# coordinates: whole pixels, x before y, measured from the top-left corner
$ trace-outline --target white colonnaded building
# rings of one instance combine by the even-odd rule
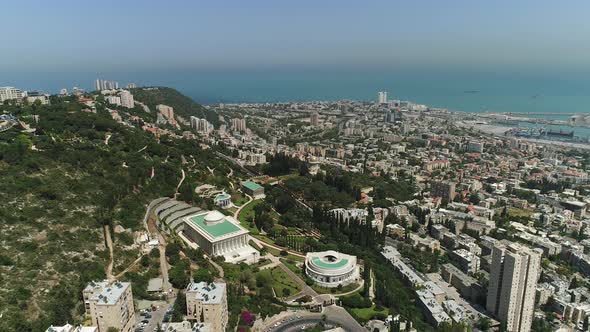
[[[212,256],[223,256],[226,262],[233,263],[239,263],[244,262],[249,264],[258,262],[260,256],[259,252],[248,244],[248,230],[242,227],[237,220],[230,216],[227,216],[218,211],[205,211],[185,217],[183,231],[185,236],[196,245]]]
[[[339,285],[345,286],[359,280],[360,274],[356,256],[349,255],[330,250],[322,252],[311,252],[307,253],[305,261],[306,273],[317,284],[323,287],[336,287]]]

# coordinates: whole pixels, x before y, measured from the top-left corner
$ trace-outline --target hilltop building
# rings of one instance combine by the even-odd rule
[[[132,94],[128,91],[126,90],[124,90],[120,92],[121,106],[128,108],[133,108],[134,106],[134,98]]]
[[[264,197],[264,187],[263,187],[256,183],[252,181],[246,181],[241,183],[241,188],[244,193],[255,198],[255,199]]]
[[[214,199],[214,202],[216,206],[223,209],[227,208],[231,206],[231,195],[228,194],[224,192],[223,193],[217,194]]]
[[[332,288],[340,285],[345,286],[358,280],[359,276],[359,268],[357,264],[356,256],[349,255],[330,250],[322,252],[313,252],[307,253],[305,261],[305,273],[317,284],[323,287],[328,287]]]
[[[234,263],[254,263],[258,261],[259,257],[259,252],[248,244],[248,230],[242,227],[237,220],[230,216],[226,216],[218,211],[213,211],[207,212],[205,211],[184,217],[184,225],[183,229],[184,235],[211,256],[223,256],[227,262]]]

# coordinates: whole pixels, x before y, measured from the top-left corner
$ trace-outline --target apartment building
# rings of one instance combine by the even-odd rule
[[[228,313],[226,289],[226,283],[215,283],[197,282],[192,281],[187,287],[186,293],[187,319],[203,323],[209,323],[212,332],[221,332],[225,331],[228,321]]]
[[[0,87],[0,103],[4,102],[6,100],[22,100],[25,95],[23,91],[14,87],[10,87],[9,86],[5,87]]]
[[[486,309],[497,317],[506,327],[506,331],[515,332],[530,332],[534,313],[536,288],[541,269],[540,265],[542,252],[538,249],[533,249],[514,243],[499,243],[492,249],[492,261]]]
[[[101,282],[90,282],[83,291],[83,295],[86,314],[90,316],[92,321],[92,325],[97,326],[99,332],[107,332],[110,327],[115,328],[122,332],[129,332],[133,330],[135,325],[135,313],[132,293],[131,284],[127,282],[111,282],[106,280]]]

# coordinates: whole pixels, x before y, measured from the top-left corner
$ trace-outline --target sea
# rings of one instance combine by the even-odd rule
[[[51,72],[51,70],[26,73],[13,72],[0,74],[0,86],[7,85],[15,86],[25,90],[37,89],[55,93],[60,89],[75,86],[91,89],[96,78],[117,81],[122,85],[131,82],[145,86],[166,86],[173,87],[203,104],[250,102],[271,102],[347,100],[376,101],[378,91],[387,91],[389,99],[399,99],[460,112],[513,112],[544,113],[527,116],[567,121],[572,113],[590,113],[590,71],[570,69],[469,68],[348,66],[258,66],[250,67],[183,68],[130,70],[123,67],[118,69],[95,71],[87,69],[72,71]]]

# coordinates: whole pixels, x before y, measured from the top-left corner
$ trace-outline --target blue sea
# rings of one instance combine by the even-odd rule
[[[467,69],[439,68],[383,68],[371,67],[359,68],[331,66],[327,67],[283,66],[269,66],[262,68],[162,69],[93,71],[88,69],[70,72],[36,71],[32,73],[1,73],[0,85],[12,85],[27,90],[40,89],[52,93],[58,92],[60,88],[77,86],[91,90],[94,79],[99,78],[116,81],[123,85],[129,82],[145,85],[169,86],[177,89],[199,102],[206,104],[222,102],[263,102],[329,100],[376,100],[378,91],[387,91],[390,99],[400,99],[456,111],[471,112],[515,112],[568,113],[590,113],[590,71],[564,70]],[[568,116],[550,115],[554,119],[566,119]]]

